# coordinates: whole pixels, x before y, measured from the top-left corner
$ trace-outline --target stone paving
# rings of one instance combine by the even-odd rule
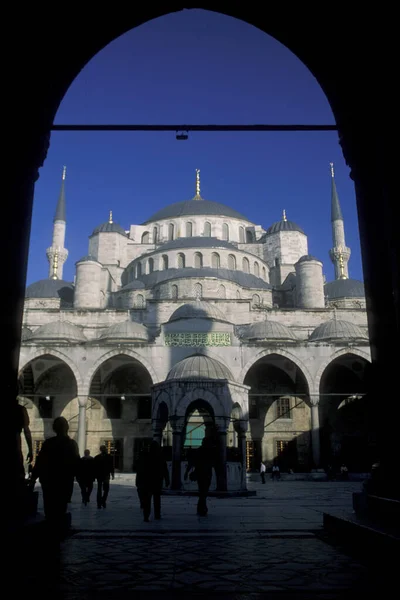
[[[75,490],[71,506],[73,535],[62,543],[60,553],[49,549],[45,552],[48,577],[40,584],[40,597],[56,595],[67,599],[120,598],[128,596],[136,598],[172,598],[205,597],[209,600],[220,596],[244,600],[248,598],[342,598],[349,593],[377,590],[381,592],[385,581],[384,576],[325,541],[322,528],[322,511],[351,509],[352,492],[360,489],[360,483],[344,482],[285,482],[249,483],[249,487],[257,490],[257,497],[241,498],[208,499],[209,515],[201,518],[196,515],[196,497],[162,497],[162,520],[144,523],[132,477],[120,476],[112,483],[107,509],[97,509],[94,490],[91,503],[85,507],[80,502],[79,489]],[[26,575],[30,589],[37,584],[37,572]]]

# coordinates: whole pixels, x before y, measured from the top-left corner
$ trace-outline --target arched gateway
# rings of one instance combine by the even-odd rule
[[[170,464],[171,472],[171,488],[175,490],[186,488],[192,484],[183,484],[182,474],[186,466],[187,451],[198,446],[203,436],[215,436],[217,451],[217,463],[215,487],[219,491],[246,490],[245,463],[245,438],[248,422],[248,387],[235,383],[229,369],[215,359],[197,353],[180,361],[171,369],[165,381],[153,386],[153,412],[152,421],[154,438],[161,441],[165,428],[170,427],[172,431],[172,452]],[[227,433],[230,426],[236,433],[237,450],[227,457]]]

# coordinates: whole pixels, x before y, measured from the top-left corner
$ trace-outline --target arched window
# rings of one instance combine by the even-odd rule
[[[266,279],[266,269],[264,266],[262,269],[262,276],[265,281]]]
[[[259,307],[261,304],[261,300],[259,295],[258,294],[254,294],[252,297],[252,306],[255,307]]]
[[[145,307],[145,300],[143,295],[138,293],[135,299],[135,308],[142,309]]]
[[[176,285],[172,285],[171,288],[171,298],[175,300],[178,299],[178,286]]]
[[[241,295],[240,290],[237,290],[236,293],[236,298],[239,299],[241,298]]]
[[[212,253],[211,262],[211,266],[216,269],[220,268],[220,255],[217,253]]]
[[[136,272],[137,274],[137,278],[141,277],[142,273],[142,265],[139,261],[139,263],[137,263]]]
[[[186,237],[192,237],[193,235],[193,224],[191,222],[187,222],[186,225]]]
[[[194,268],[202,268],[203,266],[203,256],[201,253],[197,252],[194,255]]]
[[[209,222],[205,222],[204,225],[204,234],[203,232],[204,237],[211,237],[211,224]]]
[[[240,243],[244,243],[245,241],[245,230],[243,226],[240,226],[239,229],[239,241]]]
[[[225,240],[229,240],[229,228],[228,224],[224,223],[222,229],[222,239]]]
[[[185,256],[183,253],[179,253],[177,256],[177,268],[185,268]]]
[[[167,255],[162,255],[162,269],[165,270],[169,268],[169,264],[168,257]]]
[[[153,258],[149,258],[148,263],[148,272],[151,273],[154,271],[154,260]]]
[[[234,255],[230,254],[228,257],[228,268],[232,270],[235,270],[236,268],[236,259]]]
[[[254,274],[257,278],[258,277],[260,276],[260,271],[258,262],[254,262]]]
[[[253,243],[254,241],[254,236],[252,231],[250,230],[246,230],[246,242],[249,243]]]
[[[141,241],[144,244],[148,244],[150,240],[149,241],[150,235],[148,231],[142,234]]]
[[[154,244],[158,243],[158,229],[159,228],[155,227],[153,229],[153,242]]]
[[[218,289],[218,297],[222,299],[225,299],[226,297],[226,290],[225,286],[221,284]]]
[[[170,240],[174,240],[175,234],[175,227],[173,223],[170,223],[168,227],[168,239]]]
[[[201,300],[202,298],[202,285],[199,283],[195,283],[194,285],[193,292],[194,298],[197,300]]]
[[[250,267],[249,260],[245,257],[244,256],[242,263],[242,268],[243,272],[248,273],[250,272]]]

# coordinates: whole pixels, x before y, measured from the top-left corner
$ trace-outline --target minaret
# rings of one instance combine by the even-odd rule
[[[344,224],[334,177],[334,170],[333,163],[330,164],[332,188],[331,197],[331,213],[332,233],[333,247],[329,252],[330,257],[334,265],[335,273],[335,279],[348,279],[348,263],[351,252],[350,248],[346,247],[345,241]]]
[[[62,279],[63,273],[63,266],[68,256],[68,251],[64,246],[65,241],[66,221],[65,185],[66,173],[66,166],[63,167],[61,188],[59,197],[53,222],[53,231],[52,246],[47,249],[46,253],[49,263],[49,279]]]

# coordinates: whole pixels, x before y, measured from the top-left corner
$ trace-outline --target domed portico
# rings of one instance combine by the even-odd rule
[[[204,436],[214,436],[217,447],[216,489],[221,492],[246,489],[245,468],[245,438],[248,422],[248,386],[237,384],[227,367],[215,359],[202,354],[196,354],[182,360],[173,366],[164,382],[155,385],[152,389],[153,403],[152,417],[153,437],[161,442],[162,433],[168,421],[172,429],[172,479],[171,488],[179,491],[182,487],[183,453],[190,420],[195,413],[200,420],[200,425],[195,425],[196,429],[202,427]],[[238,436],[238,452],[239,459],[236,470],[232,466],[227,473],[227,432],[235,407],[240,419],[236,413],[234,426]]]

